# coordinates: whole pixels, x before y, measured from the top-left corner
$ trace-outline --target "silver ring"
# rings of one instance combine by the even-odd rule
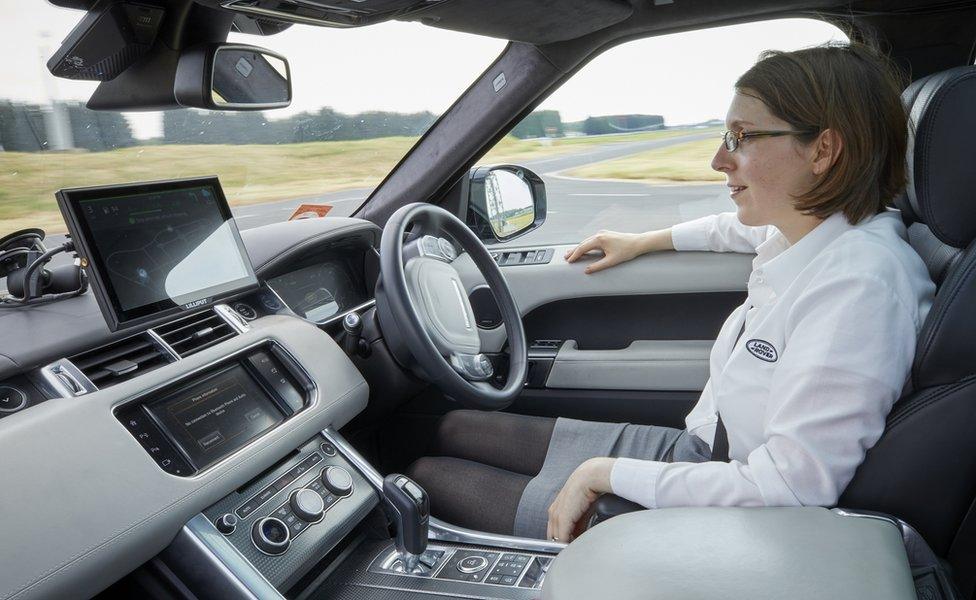
[[[559,542],[559,538],[555,536],[552,536],[551,539],[551,541],[555,542]]]

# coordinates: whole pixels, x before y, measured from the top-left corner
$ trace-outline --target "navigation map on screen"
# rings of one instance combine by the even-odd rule
[[[90,237],[101,258],[103,269],[114,291],[121,310],[125,311],[168,300],[178,305],[196,300],[218,288],[252,278],[247,260],[238,244],[233,222],[225,219],[214,191],[210,185],[123,196],[85,199],[79,202],[79,211],[90,231]]]

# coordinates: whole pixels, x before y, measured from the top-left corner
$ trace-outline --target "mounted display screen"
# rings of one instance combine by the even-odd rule
[[[56,194],[79,253],[87,259],[93,287],[107,321],[113,330],[137,324],[152,318],[210,303],[223,296],[231,295],[257,286],[256,278],[217,178],[205,178],[118,186],[62,190]]]
[[[149,411],[185,452],[197,469],[201,469],[243,446],[249,441],[283,421],[284,416],[271,399],[240,364],[235,364],[146,407]]]

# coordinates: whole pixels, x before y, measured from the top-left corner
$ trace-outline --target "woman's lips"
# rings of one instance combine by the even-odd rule
[[[731,186],[727,186],[730,188],[731,196],[734,197],[741,192],[746,189],[747,189],[748,186],[735,186],[729,185]]]

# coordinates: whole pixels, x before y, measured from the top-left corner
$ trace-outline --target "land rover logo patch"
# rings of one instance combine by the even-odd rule
[[[746,347],[749,352],[761,360],[768,362],[776,362],[778,358],[777,352],[773,345],[766,341],[758,339],[751,339],[746,343]]]

